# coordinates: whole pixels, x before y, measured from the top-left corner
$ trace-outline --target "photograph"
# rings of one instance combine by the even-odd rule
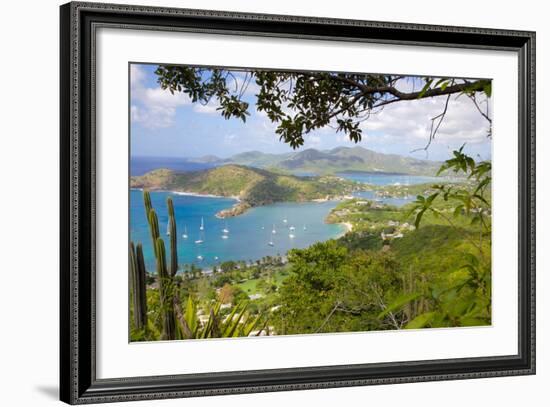
[[[413,73],[381,73],[284,70],[248,67],[197,66],[149,62],[129,62],[128,107],[129,133],[128,284],[128,304],[130,342],[344,333],[393,330],[492,326],[492,78],[439,77]]]
[[[59,115],[49,103],[31,111],[59,121],[59,160],[53,160],[49,138],[26,163],[46,159],[59,165],[59,201],[44,199],[44,214],[59,213],[59,251],[48,250],[59,264],[58,301],[59,332],[46,336],[57,342],[59,399],[68,404],[147,401],[153,404],[207,396],[216,404],[225,395],[238,404],[248,396],[253,404],[278,405],[292,403],[328,405],[366,399],[376,402],[426,400],[426,393],[460,406],[475,401],[521,404],[540,387],[536,346],[541,298],[536,296],[536,201],[536,98],[536,31],[546,26],[524,7],[506,15],[482,3],[441,14],[440,7],[366,7],[322,4],[232,5],[190,0],[190,4],[107,4],[99,2],[71,2],[59,6],[58,49],[58,63],[43,64],[44,78],[59,77]],[[35,125],[35,140],[43,141],[42,120],[18,119],[12,135],[20,134],[21,123]],[[10,178],[21,187],[21,179],[51,178],[41,170]],[[28,117],[30,94],[12,79]],[[28,252],[29,228],[17,228],[22,237],[11,239]],[[9,155],[16,161],[30,148],[26,141]],[[36,212],[15,207],[8,216]],[[37,183],[47,197],[52,183]],[[55,289],[40,283],[40,296]],[[5,201],[21,207],[25,198]],[[32,258],[42,259],[40,243]],[[14,161],[10,172],[26,167]]]

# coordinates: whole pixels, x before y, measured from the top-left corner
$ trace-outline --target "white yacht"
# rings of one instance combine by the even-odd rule
[[[199,239],[195,240],[195,244],[202,244],[204,241],[204,222],[202,216],[201,218],[201,224],[199,230],[200,230],[199,235]]]

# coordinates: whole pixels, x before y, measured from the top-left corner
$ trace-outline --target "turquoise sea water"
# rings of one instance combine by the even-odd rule
[[[161,234],[168,246],[167,226],[168,222],[166,203],[167,196],[172,197],[177,221],[179,264],[193,264],[207,269],[226,260],[238,260],[253,261],[269,255],[286,255],[287,251],[293,248],[305,248],[316,242],[338,237],[346,231],[343,225],[326,224],[324,220],[328,214],[338,203],[334,201],[298,203],[292,202],[274,204],[250,209],[244,214],[222,220],[214,216],[220,210],[229,208],[237,201],[226,198],[189,196],[165,191],[151,192],[152,203],[158,215]],[[147,223],[144,211],[142,190],[131,190],[130,199],[130,239],[143,245],[146,264],[149,270],[154,270],[155,262]],[[340,173],[339,176],[361,182],[378,185],[400,184],[407,185],[437,181],[434,177],[363,173]],[[361,191],[354,195],[366,199],[374,199],[390,204],[400,206],[414,200],[413,196],[406,198],[378,198],[373,191]],[[204,222],[204,233],[200,232],[201,218]],[[203,240],[203,244],[196,244],[195,240]],[[182,238],[186,229],[188,238]],[[230,233],[223,233],[224,228],[228,229]],[[222,235],[227,235],[228,239],[223,239]],[[290,226],[295,228],[292,232]],[[274,246],[269,245],[270,240]]]
[[[229,260],[239,260],[252,261],[270,255],[284,255],[292,248],[305,248],[316,242],[338,237],[345,231],[344,226],[324,223],[324,218],[338,202],[280,203],[254,208],[241,215],[223,220],[215,217],[216,212],[230,207],[236,202],[232,199],[188,196],[165,192],[151,192],[151,199],[158,216],[162,236],[168,241],[167,230],[168,218],[165,198],[172,197],[177,221],[178,241],[178,255],[180,265],[193,263],[201,267],[208,267]],[[132,189],[130,199],[130,234],[132,242],[142,242],[147,269],[153,270],[155,265],[150,236],[144,211],[142,191]],[[226,226],[229,231],[227,239],[223,239],[223,230]],[[202,236],[200,231],[201,217],[204,221],[204,232]],[[289,237],[291,225],[295,227],[294,238]],[[181,237],[187,227],[188,239]],[[202,237],[204,241],[201,245],[194,242]],[[268,244],[273,237],[273,247]],[[201,261],[197,256],[203,256]]]
[[[336,175],[348,179],[377,186],[394,185],[410,185],[435,182],[441,182],[442,178],[438,177],[397,174],[381,173],[357,172],[343,172]]]

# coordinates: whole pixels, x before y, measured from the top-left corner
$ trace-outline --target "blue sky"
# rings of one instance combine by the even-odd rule
[[[255,150],[271,153],[281,153],[293,151],[289,146],[280,141],[275,133],[276,126],[262,113],[255,110],[255,86],[249,86],[244,98],[250,103],[250,115],[245,123],[236,119],[224,120],[212,102],[206,106],[191,102],[183,93],[173,95],[158,86],[154,72],[156,65],[132,64],[130,72],[131,94],[130,108],[131,130],[131,156],[197,157],[207,155],[227,157],[240,152]],[[387,106],[381,113],[372,116],[362,124],[363,138],[359,145],[376,151],[437,160],[443,160],[449,157],[451,151],[466,142],[466,152],[484,159],[490,159],[491,144],[486,135],[487,123],[469,99],[462,97],[450,102],[447,116],[441,126],[436,139],[431,145],[428,153],[410,151],[424,146],[429,135],[431,118],[441,113],[445,102],[445,96],[416,101],[395,103]],[[306,135],[304,148],[329,149],[341,146],[352,147],[356,145],[340,133],[328,127]],[[415,81],[410,79],[401,86],[413,86]]]

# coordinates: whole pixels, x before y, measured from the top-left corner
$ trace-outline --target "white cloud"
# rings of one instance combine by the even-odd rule
[[[193,111],[197,113],[210,114],[220,114],[220,111],[216,109],[219,107],[217,104],[211,104],[203,105],[199,103],[196,103],[193,108]]]
[[[138,84],[142,83],[145,77],[145,73],[143,71],[138,65],[132,64],[130,67],[130,83],[132,88]]]
[[[387,106],[380,113],[373,115],[361,124],[362,131],[375,132],[379,135],[395,141],[399,141],[410,144],[418,144],[419,147],[429,139],[432,119],[443,112],[446,98],[441,96],[428,99],[398,102]],[[480,114],[471,100],[463,96],[458,98],[451,97],[445,117],[436,135],[436,139],[450,143],[463,142],[472,143],[487,143],[487,132],[489,125],[488,121]]]
[[[176,111],[177,107],[192,104],[188,96],[180,92],[172,94],[167,90],[163,90],[159,87],[154,88],[146,87],[144,83],[146,75],[142,68],[137,65],[131,65],[130,73],[131,95],[131,120],[144,126],[150,129],[171,127],[175,121]]]

